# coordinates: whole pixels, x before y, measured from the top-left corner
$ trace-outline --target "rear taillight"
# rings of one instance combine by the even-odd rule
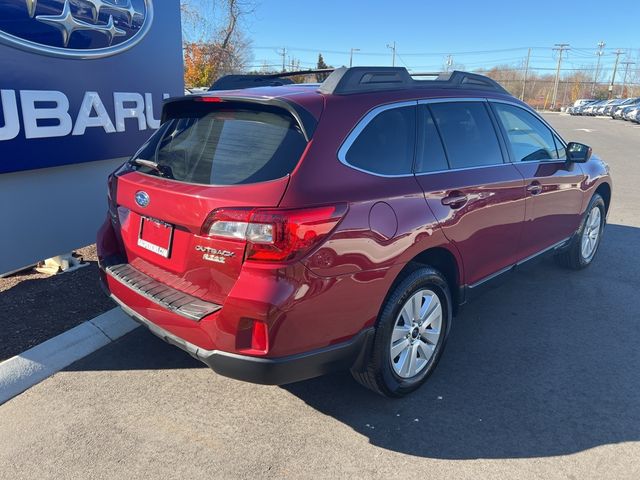
[[[301,209],[274,209],[224,208],[212,211],[202,229],[204,235],[248,242],[244,259],[249,260],[271,262],[284,262],[299,259],[322,242],[337,225],[347,211],[346,205],[341,204]]]

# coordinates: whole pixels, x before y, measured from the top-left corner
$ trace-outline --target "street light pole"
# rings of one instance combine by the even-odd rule
[[[358,48],[351,48],[350,51],[350,56],[349,67],[352,67],[353,63],[353,53],[356,52],[360,51],[360,49]]]

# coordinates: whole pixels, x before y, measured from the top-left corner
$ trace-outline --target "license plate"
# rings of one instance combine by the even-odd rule
[[[173,226],[161,221],[147,217],[141,217],[140,227],[138,236],[137,245],[141,247],[157,254],[163,257],[168,258],[170,254],[173,235]]]

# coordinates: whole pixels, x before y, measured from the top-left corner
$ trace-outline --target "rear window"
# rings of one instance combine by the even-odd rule
[[[213,111],[190,110],[184,117],[168,120],[133,158],[155,162],[162,172],[162,176],[184,182],[215,185],[230,185],[262,182],[276,179],[287,175],[294,169],[306,146],[306,140],[296,121],[288,113],[274,109],[217,109]],[[140,172],[161,175],[157,170],[147,166],[134,165]]]

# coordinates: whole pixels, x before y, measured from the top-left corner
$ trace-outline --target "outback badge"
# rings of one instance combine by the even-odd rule
[[[195,250],[199,252],[204,252],[202,258],[207,261],[218,263],[226,263],[226,259],[230,258],[235,256],[235,253],[227,250],[221,250],[206,246],[196,245]]]

